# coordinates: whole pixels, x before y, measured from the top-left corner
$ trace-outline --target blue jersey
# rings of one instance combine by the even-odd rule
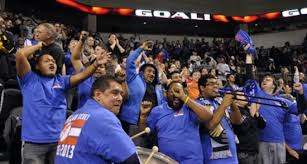
[[[212,146],[210,137],[208,133],[206,132],[201,132],[200,137],[201,135],[201,140],[202,148],[204,156],[204,163],[209,164],[238,164],[237,153],[236,149],[235,136],[233,131],[225,117],[224,115],[220,123],[222,126],[226,131],[227,136],[228,140],[228,144],[231,154],[231,156],[227,158],[214,159],[210,159],[210,158],[212,154],[213,147]],[[197,101],[202,105],[211,106],[212,110],[213,111],[217,110],[218,106],[219,106],[216,100],[207,100],[201,99]]]
[[[22,78],[18,78],[19,84],[20,85],[23,97],[22,128],[22,141],[25,141],[37,143],[46,143],[57,142],[62,128],[64,124],[66,115],[66,103],[65,92],[70,86],[70,76],[63,76],[57,75],[53,78],[41,76],[31,71]]]
[[[283,124],[287,114],[291,112],[292,113],[298,112],[297,111],[297,106],[295,102],[292,102],[284,98],[279,97],[270,95],[261,90],[259,90],[257,94],[257,96],[267,98],[276,99],[281,101],[287,104],[289,108],[288,109],[284,109],[280,107],[276,107],[263,105],[260,106],[259,112],[266,121],[266,125],[264,129],[260,129],[259,132],[259,141],[266,142],[281,143],[285,142],[283,127]],[[265,103],[272,104],[272,101],[268,100],[261,100],[261,102]],[[278,101],[274,104],[279,105]]]
[[[114,114],[99,104],[94,99],[89,99],[82,108],[79,109],[68,118],[62,131],[59,143],[58,144],[55,163],[58,164],[87,164],[85,163],[94,164],[119,163],[126,160],[137,151],[136,150],[135,146],[128,135],[123,130],[120,122]]]
[[[158,143],[160,152],[165,154],[169,156],[182,164],[203,164],[203,159],[201,146],[199,132],[199,123],[196,114],[192,111],[185,105],[177,112],[168,106],[166,102],[154,108],[153,108],[150,114],[147,119],[147,123],[149,127],[152,131],[157,132],[158,138]]]

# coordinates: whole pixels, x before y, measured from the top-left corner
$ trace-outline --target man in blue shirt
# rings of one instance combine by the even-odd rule
[[[135,146],[127,134],[123,130],[119,121],[116,116],[118,113],[123,100],[122,98],[123,90],[119,82],[114,77],[106,76],[96,80],[93,85],[91,91],[91,98],[80,108],[68,118],[62,131],[56,154],[56,164],[83,164],[87,163],[94,164],[108,164],[112,163],[129,164],[138,164],[140,163],[137,155]]]
[[[96,79],[104,75],[106,75],[106,66],[104,65],[102,65],[98,67],[93,75],[86,80],[80,84],[78,86],[78,108],[82,107],[87,100],[88,99],[90,98],[90,90],[93,83]],[[87,33],[89,32],[82,31],[80,35],[80,38],[75,47],[72,51],[71,60],[71,62],[76,72],[81,72],[84,70],[85,66],[83,65],[81,60],[80,57],[83,45],[89,34]],[[107,52],[105,48],[101,45],[97,45],[95,48],[95,54],[96,56],[100,56],[102,54]]]
[[[63,76],[56,74],[57,68],[55,59],[50,54],[44,54],[38,58],[36,63],[35,72],[31,70],[30,64],[28,60],[28,57],[44,46],[43,42],[39,42],[38,44],[20,49],[16,52],[16,68],[18,76],[19,84],[20,85],[23,97],[22,130],[22,141],[24,142],[23,149],[23,163],[25,164],[34,162],[39,164],[44,162],[44,160],[48,160],[49,162],[53,163],[56,146],[60,133],[65,121],[66,109],[66,104],[65,93],[70,87],[80,83],[94,73],[98,66],[107,62],[106,54],[98,59],[90,66],[82,72],[72,76]]]
[[[134,135],[138,130],[137,124],[139,123],[141,105],[142,101],[150,101],[152,104],[152,108],[162,104],[164,100],[164,96],[159,80],[159,76],[157,68],[152,64],[144,64],[138,69],[136,65],[136,60],[142,53],[142,51],[148,51],[152,50],[152,41],[145,41],[144,43],[129,56],[128,56],[126,64],[126,80],[128,87],[128,99],[124,102],[122,106],[120,115],[120,119],[126,132],[131,135]],[[136,144],[140,144],[144,147],[151,148],[155,143],[156,136],[149,136],[151,137],[144,138],[140,140],[135,140]]]
[[[203,164],[203,159],[200,139],[199,132],[199,127],[200,121],[206,121],[211,118],[211,114],[204,109],[204,107],[188,97],[184,92],[182,85],[178,82],[171,82],[168,87],[167,92],[167,102],[164,103],[156,107],[154,107],[147,118],[147,124],[151,130],[155,133],[157,133],[158,139],[159,150],[163,153],[169,156],[175,160],[182,164]]]
[[[237,153],[236,149],[235,136],[231,126],[228,109],[230,105],[233,105],[232,95],[225,94],[222,101],[216,97],[219,95],[218,90],[218,86],[217,77],[210,75],[206,75],[208,76],[203,76],[199,79],[198,83],[201,97],[198,100],[198,102],[206,107],[206,110],[212,113],[212,117],[200,130],[201,141],[203,154],[204,158],[204,163],[209,164],[238,164]]]
[[[264,164],[278,164],[286,162],[286,150],[285,146],[284,125],[284,121],[289,113],[296,114],[297,112],[297,104],[286,99],[274,95],[277,88],[277,84],[275,80],[274,76],[269,74],[265,76],[261,82],[261,88],[256,82],[255,87],[255,96],[272,99],[276,99],[278,101],[262,100],[260,102],[275,105],[281,105],[280,101],[288,105],[287,109],[280,107],[273,106],[261,105],[259,112],[266,121],[266,125],[264,129],[259,130],[259,142],[260,140],[259,147],[259,163]],[[253,60],[252,55],[248,54],[246,57],[246,61],[247,75],[252,76],[247,79],[254,79],[253,75],[252,66]]]

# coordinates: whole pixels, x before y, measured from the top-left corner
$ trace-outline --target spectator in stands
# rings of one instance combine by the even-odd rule
[[[206,122],[204,127],[201,127],[200,133],[201,137],[202,147],[204,158],[204,163],[209,164],[215,164],[234,163],[238,163],[236,147],[235,136],[232,130],[228,110],[229,106],[233,104],[233,99],[232,95],[226,94],[223,98],[222,102],[217,99],[218,93],[218,83],[216,77],[211,75],[203,76],[199,79],[198,83],[201,97],[197,100],[200,104],[206,107],[205,109],[212,114],[212,118],[207,122]]]
[[[59,23],[55,23],[54,25],[57,33],[57,37],[56,37],[55,41],[63,50],[65,42],[67,38],[66,32],[65,31],[65,27],[64,25]]]
[[[38,57],[42,55],[47,54],[51,55],[55,60],[57,67],[57,73],[65,74],[66,71],[65,70],[64,64],[65,60],[65,55],[62,48],[54,42],[57,36],[57,34],[55,28],[52,24],[48,23],[42,23],[36,27],[35,34],[35,38],[39,41],[44,43],[44,47],[43,45],[42,49],[38,49],[36,53],[34,55],[34,60],[37,60]]]
[[[198,81],[201,76],[200,72],[198,71],[194,71],[193,70],[192,75],[190,79],[186,81],[187,87],[188,96],[192,99],[194,100],[199,97],[199,94]]]
[[[24,43],[24,47],[31,46],[37,44],[38,42],[37,38],[34,38],[38,35],[35,34],[36,30],[37,29],[33,29],[32,34],[33,32],[33,37],[30,39],[25,39]]]
[[[120,122],[116,116],[118,114],[122,100],[122,93],[123,91],[119,82],[113,77],[106,76],[96,80],[93,84],[91,91],[91,98],[87,100],[87,101],[83,107],[78,109],[73,115],[68,118],[63,129],[57,150],[56,157],[56,163],[60,164],[77,163],[111,163],[136,164],[140,164],[140,163],[135,146],[129,137],[122,128]],[[76,128],[79,129],[81,133],[75,134],[75,136],[71,136]],[[78,142],[71,142],[72,139],[77,139]]]
[[[116,35],[116,34],[113,33],[109,35],[108,42],[106,46],[107,46],[109,52],[112,52],[112,57],[117,59],[121,58],[125,51],[125,50],[121,45],[119,40]]]
[[[224,86],[224,88],[232,90],[236,90],[235,91],[239,89],[238,85],[236,83],[236,75],[234,74],[227,74],[226,77],[227,82],[226,83]]]
[[[260,106],[259,104],[252,103],[251,105],[246,101],[242,101],[242,100],[246,100],[246,96],[237,95],[236,97],[241,100],[235,100],[235,102],[238,108],[232,108],[233,110],[231,114],[232,122],[234,130],[234,131],[237,135],[239,140],[239,144],[237,146],[238,155],[238,159],[240,164],[257,164],[259,142],[258,139],[258,129],[263,129],[265,126],[265,120],[260,116],[258,111]],[[240,93],[239,91],[239,94],[243,94],[242,92]]]
[[[98,66],[107,62],[106,54],[100,58],[84,71],[75,75],[69,76],[62,76],[56,73],[57,71],[57,67],[55,59],[50,54],[42,54],[37,60],[35,68],[37,70],[32,70],[29,62],[27,58],[41,48],[42,50],[45,43],[41,42],[36,45],[19,49],[16,55],[16,67],[20,86],[22,91],[23,97],[22,141],[24,142],[22,155],[24,164],[36,162],[35,163],[43,164],[45,160],[53,163],[57,143],[60,133],[65,121],[66,106],[65,91],[71,87],[80,83],[94,73]]]
[[[81,108],[84,104],[90,97],[90,90],[92,85],[96,79],[104,75],[106,75],[106,65],[101,65],[98,67],[93,75],[78,85],[78,108]],[[83,72],[86,68],[81,61],[81,56],[82,48],[84,44],[88,38],[88,32],[82,31],[80,35],[79,40],[76,45],[74,49],[72,49],[72,51],[71,62],[73,66],[76,73]],[[109,53],[102,46],[97,45],[97,46],[96,55],[94,55],[98,57],[105,54],[109,57]],[[107,62],[110,62],[109,58]]]
[[[203,164],[203,159],[200,140],[199,131],[199,127],[200,121],[207,121],[211,118],[211,114],[203,108],[205,107],[188,97],[184,92],[183,87],[180,83],[176,82],[171,82],[167,89],[167,101],[160,105],[153,108],[148,117],[146,119],[146,114],[142,115],[140,120],[147,120],[147,124],[153,132],[156,132],[158,136],[158,141],[160,152],[164,153],[174,159],[180,163],[185,164]]]
[[[174,71],[169,74],[171,81],[182,83],[182,77],[180,76],[180,72],[176,71]]]
[[[220,59],[219,57],[218,63],[216,67],[217,72],[218,74],[218,78],[222,81],[223,85],[226,83],[226,75],[230,73],[230,69],[228,64],[225,63],[225,59],[226,58],[222,57]]]
[[[299,79],[301,83],[305,83],[305,74],[302,72],[300,72],[299,75]]]
[[[120,114],[120,118],[126,131],[129,132],[129,127],[131,124],[131,130],[136,129],[134,125],[135,125],[139,122],[141,102],[144,101],[150,101],[152,104],[152,108],[163,103],[164,97],[161,86],[159,83],[158,71],[156,67],[152,64],[145,64],[140,67],[139,72],[137,72],[135,62],[138,57],[142,51],[151,50],[153,42],[149,41],[146,41],[127,58],[126,71],[126,79],[128,87],[128,100],[123,103],[122,110]]]
[[[256,96],[265,98],[269,98],[278,100],[287,104],[289,110],[284,110],[282,107],[262,105],[259,110],[259,112],[267,122],[265,128],[259,131],[259,162],[263,164],[277,164],[286,162],[286,154],[285,141],[283,127],[283,123],[285,119],[289,113],[297,113],[297,104],[286,99],[280,97],[274,96],[277,86],[275,79],[272,75],[266,75],[261,82],[261,89],[257,83],[256,88]],[[246,55],[246,64],[248,79],[254,79],[252,68],[252,55]],[[276,104],[276,103],[281,105],[281,103],[264,100],[260,101],[270,104]]]
[[[95,58],[95,52],[94,47],[95,39],[91,36],[87,36],[87,38],[84,42],[81,52],[81,58],[82,64],[86,66],[90,65],[91,61],[93,61]],[[87,35],[89,35],[88,33]]]
[[[209,74],[208,69],[205,67],[204,66],[201,70],[201,76],[204,76]]]

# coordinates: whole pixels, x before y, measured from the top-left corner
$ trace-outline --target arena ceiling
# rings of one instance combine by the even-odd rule
[[[264,13],[294,9],[298,9],[302,8],[307,7],[307,0],[212,0],[208,1],[200,0],[146,0],[90,0],[76,0],[77,2],[91,6],[103,7],[114,8],[123,8],[140,9],[163,10],[173,11],[192,12],[197,12],[215,14],[221,14],[231,16],[242,16],[262,14]]]

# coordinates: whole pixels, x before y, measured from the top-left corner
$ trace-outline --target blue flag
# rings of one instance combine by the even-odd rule
[[[253,43],[249,35],[244,31],[240,29],[235,36],[235,40],[239,42],[246,51],[254,56],[255,59],[256,56],[256,51],[254,47]]]

